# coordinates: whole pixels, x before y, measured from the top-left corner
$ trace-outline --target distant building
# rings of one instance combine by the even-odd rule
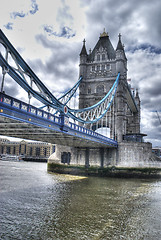
[[[2,139],[4,138],[0,139],[0,154],[4,154],[15,155],[19,156],[19,155],[23,156],[24,160],[31,160],[44,161],[48,159],[51,154],[55,151],[55,145],[49,143],[39,142],[34,142],[36,141],[31,142],[25,141],[23,140],[19,142],[15,141],[11,141],[7,139]]]
[[[159,157],[161,157],[161,148],[160,147],[156,147],[152,149],[152,152]]]

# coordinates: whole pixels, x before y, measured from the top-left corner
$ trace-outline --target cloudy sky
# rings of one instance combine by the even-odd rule
[[[132,87],[139,89],[141,101],[141,132],[149,134],[146,140],[152,142],[154,146],[161,146],[161,126],[155,110],[161,111],[161,0],[67,0],[0,0],[1,11],[0,24],[1,29],[37,75],[56,96],[68,89],[78,80],[79,64],[79,56],[82,46],[82,42],[85,37],[87,50],[93,49],[99,38],[100,32],[102,34],[104,27],[109,34],[112,44],[116,49],[118,38],[118,34],[122,33],[122,41],[125,46],[126,55],[128,59],[128,76],[131,80]],[[13,81],[9,79],[4,88],[8,94],[12,92],[17,96],[22,96],[22,90],[11,83]]]

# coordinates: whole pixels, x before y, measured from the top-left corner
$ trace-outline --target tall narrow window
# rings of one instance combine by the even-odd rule
[[[16,153],[16,147],[14,145],[13,150],[13,155],[17,154]]]
[[[107,71],[111,70],[110,69],[110,65],[108,63],[106,67]]]
[[[101,69],[104,71],[105,69],[105,65],[102,65]]]
[[[36,147],[36,156],[40,156],[40,147]]]
[[[97,61],[100,61],[100,55],[97,55]]]
[[[101,70],[100,69],[100,65],[97,65],[97,71]]]
[[[105,54],[102,54],[102,60],[105,60]]]
[[[32,156],[33,149],[31,148],[33,147],[30,147],[30,151],[29,155]]]

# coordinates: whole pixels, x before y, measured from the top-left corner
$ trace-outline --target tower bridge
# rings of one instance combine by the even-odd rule
[[[73,167],[83,166],[89,171],[90,167],[103,168],[110,166],[137,166],[152,166],[156,160],[152,154],[152,147],[150,143],[144,143],[142,137],[146,135],[140,133],[140,100],[138,90],[132,93],[127,81],[127,60],[120,33],[116,50],[113,47],[108,34],[104,31],[100,36],[98,41],[93,49],[88,54],[86,49],[85,40],[80,53],[79,78],[75,85],[67,92],[57,99],[45,85],[36,75],[24,60],[6,37],[2,31],[0,31],[0,65],[2,68],[1,85],[0,102],[0,134],[2,135],[49,142],[58,144],[55,152],[49,159],[48,163],[49,169],[56,171],[62,169],[62,165]],[[5,81],[8,74],[16,82],[28,93],[28,103],[17,99],[13,96],[9,96],[5,94]],[[79,109],[71,108],[69,103],[73,100],[75,95],[79,89]],[[110,137],[103,136],[95,131],[98,127],[104,127],[110,129]],[[40,107],[31,105],[30,102],[32,97],[36,98],[44,106]]]

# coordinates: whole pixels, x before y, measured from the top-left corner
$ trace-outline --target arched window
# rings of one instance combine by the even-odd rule
[[[102,60],[105,60],[105,54],[102,54]]]
[[[96,89],[96,93],[101,94],[105,93],[104,92],[104,85],[98,85]]]

